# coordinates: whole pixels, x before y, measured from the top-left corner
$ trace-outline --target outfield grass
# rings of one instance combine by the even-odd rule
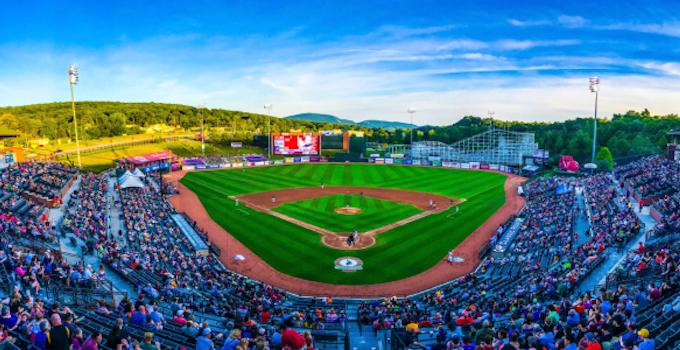
[[[503,205],[505,200],[504,183],[506,176],[496,173],[436,168],[389,165],[354,164],[327,164],[319,163],[189,173],[180,181],[196,193],[212,218],[256,254],[281,272],[309,280],[339,284],[368,284],[398,280],[420,273],[433,266]],[[353,251],[346,251],[329,248],[321,243],[319,234],[270,215],[241,206],[237,207],[227,196],[286,188],[315,187],[321,183],[331,186],[358,186],[402,189],[433,193],[466,200],[457,206],[461,209],[455,215],[453,207],[440,213],[430,215],[376,236],[376,244],[368,249]],[[345,273],[334,269],[334,259],[348,255],[358,257],[364,261],[364,270],[354,273]]]
[[[345,194],[332,195],[299,201],[286,203],[275,208],[272,210],[334,232],[351,232],[356,229],[359,233],[369,231],[417,214],[423,211],[412,205],[385,200],[366,196]],[[361,213],[353,215],[336,214],[335,209],[346,205],[361,209]]]

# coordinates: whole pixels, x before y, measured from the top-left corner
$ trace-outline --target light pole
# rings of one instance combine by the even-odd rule
[[[413,130],[414,126],[413,121],[413,114],[417,112],[416,111],[414,108],[408,108],[407,111],[410,115],[410,122],[411,126],[410,131],[410,144],[413,145]]]
[[[76,148],[77,156],[77,163],[79,168],[82,168],[80,151],[79,144],[78,130],[75,105],[74,86],[79,82],[79,76],[78,69],[75,65],[71,65],[68,69],[68,78],[70,89],[71,101],[72,107],[72,111],[75,133]]]
[[[597,140],[597,113],[598,105],[599,83],[600,85],[599,77],[593,77],[589,79],[590,85],[590,91],[595,94],[594,122],[593,127],[593,141],[592,148],[591,163],[595,163],[596,144]]]
[[[271,144],[271,116],[272,104],[266,104],[265,103],[264,108],[267,112],[266,112],[268,117],[267,120],[267,135],[268,139],[267,143],[268,149],[268,157],[272,156],[271,155],[271,147],[270,142]]]
[[[488,111],[488,117],[490,121],[490,129],[493,130],[493,126],[494,120],[493,118],[495,114],[495,111],[489,110]]]
[[[201,146],[202,156],[205,157],[205,141],[204,120],[204,116],[203,107],[201,106],[199,106],[201,114]]]

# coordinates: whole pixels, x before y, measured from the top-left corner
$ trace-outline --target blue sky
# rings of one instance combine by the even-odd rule
[[[81,81],[76,90],[78,100],[146,101],[167,102],[261,112],[265,103],[273,104],[273,114],[281,116],[304,112],[328,113],[356,120],[371,119],[408,120],[407,108],[414,107],[416,124],[450,124],[464,115],[485,115],[491,109],[499,119],[553,121],[592,114],[593,95],[588,92],[588,77],[601,76],[600,112],[605,116],[631,109],[649,108],[653,113],[678,113],[680,109],[680,1],[625,1],[572,2],[520,1],[303,1],[299,2],[259,1],[121,1],[115,2],[69,1],[6,2],[0,15],[0,106],[68,100],[66,67],[75,62],[81,70]]]

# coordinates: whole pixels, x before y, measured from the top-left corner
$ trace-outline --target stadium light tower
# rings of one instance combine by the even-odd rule
[[[265,103],[264,108],[267,112],[266,112],[268,117],[267,122],[267,135],[268,139],[267,143],[268,149],[268,157],[272,156],[271,155],[271,147],[270,142],[271,144],[271,116],[272,104],[266,104]]]
[[[76,148],[77,156],[77,164],[80,169],[82,165],[81,162],[81,158],[79,144],[78,130],[75,105],[74,86],[79,82],[79,77],[78,68],[74,65],[70,65],[68,69],[68,78],[70,89],[71,101],[72,107],[72,111],[75,133]]]
[[[417,113],[415,112],[417,111],[413,108],[408,108],[407,111],[410,115],[410,124],[412,124],[411,128],[410,129],[410,144],[413,145],[413,128],[414,130],[413,123],[413,114]]]
[[[199,106],[201,114],[201,148],[202,156],[205,157],[205,127],[204,112],[203,110],[204,106],[202,105],[200,106]]]
[[[596,144],[597,140],[597,121],[598,101],[599,87],[600,81],[598,76],[589,79],[590,85],[590,89],[591,93],[595,93],[595,104],[594,113],[593,136],[593,141],[592,148],[591,163],[595,163]]]

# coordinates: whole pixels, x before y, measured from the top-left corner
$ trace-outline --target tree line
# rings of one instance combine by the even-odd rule
[[[237,140],[250,141],[255,136],[267,133],[268,115],[220,109],[199,108],[176,104],[151,103],[97,102],[78,102],[77,107],[79,130],[82,138],[93,139],[139,133],[146,127],[161,124],[196,130],[203,121],[208,129],[219,128],[225,132],[221,135],[216,135],[215,139],[224,141]],[[589,161],[592,144],[592,118],[579,118],[558,122],[529,122],[503,121],[466,115],[454,124],[443,126],[423,126],[414,130],[414,141],[428,140],[452,143],[488,130],[491,126],[521,132],[533,132],[540,147],[549,151],[553,160],[563,154],[570,154],[580,161]],[[632,111],[621,114],[614,114],[612,119],[598,119],[598,147],[606,146],[613,157],[618,159],[646,154],[663,152],[668,141],[665,133],[671,129],[680,129],[680,119],[677,114],[663,115],[653,115],[646,109],[640,112]],[[70,103],[49,103],[0,108],[0,126],[17,131],[25,136],[55,139],[60,138],[73,138],[73,127]],[[364,131],[368,141],[387,143],[410,143],[410,129],[383,129],[303,121],[271,117],[271,132],[283,132],[291,130],[316,131],[341,128]]]

